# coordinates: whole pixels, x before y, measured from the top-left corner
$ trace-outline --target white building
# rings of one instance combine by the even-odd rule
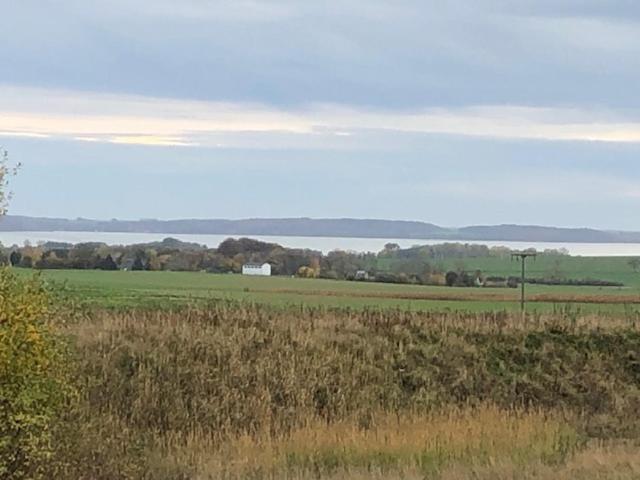
[[[254,264],[248,263],[243,265],[242,270],[242,274],[244,275],[271,276],[271,266],[269,263],[259,264]]]

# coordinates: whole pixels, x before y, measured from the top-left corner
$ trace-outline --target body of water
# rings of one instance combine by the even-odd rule
[[[439,239],[397,239],[322,237],[277,236],[261,235],[243,235],[251,238],[292,248],[308,248],[326,253],[337,249],[364,252],[377,252],[383,249],[385,244],[391,242],[396,243],[403,248],[419,245],[441,244],[447,242],[455,242],[493,246],[502,246],[517,250],[532,248],[541,251],[548,249],[566,249],[571,255],[586,256],[640,256],[640,243],[583,243],[537,242],[489,241],[443,240]],[[108,232],[57,232],[0,232],[0,241],[4,246],[22,245],[27,241],[34,245],[49,241],[73,243],[90,242],[103,242],[110,245],[127,245],[159,241],[168,237],[176,238],[183,241],[207,245],[213,249],[228,237],[240,237],[235,235],[201,234],[124,233]]]

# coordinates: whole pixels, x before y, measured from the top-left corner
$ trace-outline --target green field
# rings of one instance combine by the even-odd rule
[[[630,257],[588,257],[540,254],[535,259],[527,260],[527,277],[555,277],[575,279],[597,279],[624,283],[627,287],[634,287],[640,290],[640,273],[633,270],[629,265]],[[499,276],[520,275],[520,267],[518,261],[511,260],[510,256],[484,256],[486,257],[462,258],[448,258],[441,261],[434,261],[443,271],[452,270],[465,270],[471,272],[480,269],[485,276],[495,275]],[[390,264],[392,260],[382,258],[377,260],[379,269],[390,268],[390,265],[385,265],[385,261]]]
[[[455,288],[432,286],[387,284],[281,277],[252,277],[230,274],[213,274],[197,272],[142,272],[79,270],[48,270],[41,273],[46,280],[59,285],[64,284],[71,296],[86,304],[103,307],[150,307],[202,302],[214,299],[244,300],[275,305],[303,305],[362,308],[366,307],[397,308],[413,310],[443,310],[450,309],[476,311],[495,310],[517,310],[520,290],[503,288]],[[561,308],[570,308],[582,311],[630,313],[640,309],[640,274],[634,273],[621,259],[565,259],[570,278],[596,278],[626,282],[624,287],[587,287],[527,285],[530,311],[549,311]],[[474,266],[482,264],[487,274],[503,275],[517,269],[517,265],[507,261],[500,263],[494,259],[474,259]],[[547,268],[542,260],[532,264],[532,275]],[[24,274],[30,271],[20,270]]]

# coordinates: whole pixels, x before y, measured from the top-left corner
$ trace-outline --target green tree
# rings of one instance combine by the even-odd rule
[[[445,282],[447,286],[455,286],[458,282],[459,278],[459,274],[454,271],[450,271],[446,273],[445,278]]]
[[[98,266],[99,269],[113,271],[118,270],[118,266],[117,265],[110,254],[107,254],[105,258],[100,260]]]
[[[19,266],[20,263],[22,259],[22,256],[20,252],[16,250],[15,250],[11,252],[10,257],[10,264],[13,266]]]
[[[400,246],[396,243],[394,243],[390,242],[385,244],[383,249],[380,253],[383,255],[387,255],[391,254],[400,250]]]
[[[146,256],[144,252],[142,251],[137,251],[135,257],[131,270],[137,271],[146,270]]]

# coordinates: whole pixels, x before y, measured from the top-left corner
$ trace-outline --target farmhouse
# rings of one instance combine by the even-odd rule
[[[354,279],[362,281],[369,280],[369,275],[367,271],[363,270],[358,270],[355,274]]]
[[[271,266],[269,263],[257,264],[248,263],[243,265],[242,270],[242,274],[244,275],[271,276]]]

